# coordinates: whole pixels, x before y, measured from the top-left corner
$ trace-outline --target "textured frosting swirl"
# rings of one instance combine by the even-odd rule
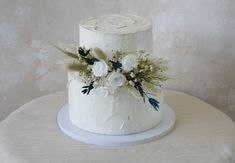
[[[103,15],[95,17],[91,17],[87,19],[80,22],[80,26],[88,30],[91,30],[95,32],[110,33],[125,34],[129,33],[133,33],[146,30],[150,28],[151,28],[151,22],[141,17],[133,15],[124,15],[112,14],[110,15]]]

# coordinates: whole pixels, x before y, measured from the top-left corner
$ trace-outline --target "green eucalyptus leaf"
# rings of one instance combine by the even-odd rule
[[[157,112],[159,108],[159,103],[156,99],[152,98],[149,98],[149,102],[153,107]]]
[[[82,47],[79,47],[78,52],[82,57],[87,57],[90,53],[90,49],[88,49],[88,50]]]

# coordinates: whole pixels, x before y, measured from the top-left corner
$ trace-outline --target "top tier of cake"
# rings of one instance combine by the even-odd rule
[[[112,15],[104,15],[95,17],[91,17],[85,20],[80,22],[80,45],[89,48],[97,47],[101,49],[111,56],[112,50],[122,50],[128,52],[134,52],[140,50],[144,50],[150,53],[152,52],[152,29],[151,22],[141,17],[132,15],[125,15],[127,16],[114,14]]]

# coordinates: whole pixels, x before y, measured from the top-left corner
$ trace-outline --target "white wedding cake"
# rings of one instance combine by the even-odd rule
[[[159,81],[165,80],[162,69],[160,60],[156,65],[150,58],[152,53],[152,27],[151,22],[141,17],[130,15],[126,16],[125,15],[105,15],[89,18],[80,22],[80,47],[78,47],[78,57],[69,53],[65,53],[77,60],[72,62],[69,67],[71,70],[68,74],[68,96],[69,116],[72,123],[76,126],[89,132],[108,135],[121,135],[137,133],[145,131],[154,127],[160,123],[162,115],[162,105],[163,99],[160,92],[159,85]]]

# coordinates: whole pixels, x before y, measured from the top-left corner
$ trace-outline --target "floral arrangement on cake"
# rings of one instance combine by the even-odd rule
[[[78,72],[79,76],[84,83],[84,85],[82,88],[82,93],[88,95],[95,88],[101,87],[108,88],[109,92],[113,92],[117,89],[121,87],[125,88],[137,98],[141,97],[145,103],[146,99],[156,111],[158,111],[159,107],[159,101],[152,96],[158,92],[160,87],[162,87],[162,82],[167,80],[168,78],[165,73],[167,69],[166,62],[162,59],[151,58],[148,53],[142,50],[134,53],[127,53],[123,51],[113,51],[112,57],[110,58],[99,48],[86,49],[85,47],[73,47],[73,50],[66,50],[56,46],[56,48],[60,50],[72,59],[67,63],[67,67],[70,71],[74,71]]]

